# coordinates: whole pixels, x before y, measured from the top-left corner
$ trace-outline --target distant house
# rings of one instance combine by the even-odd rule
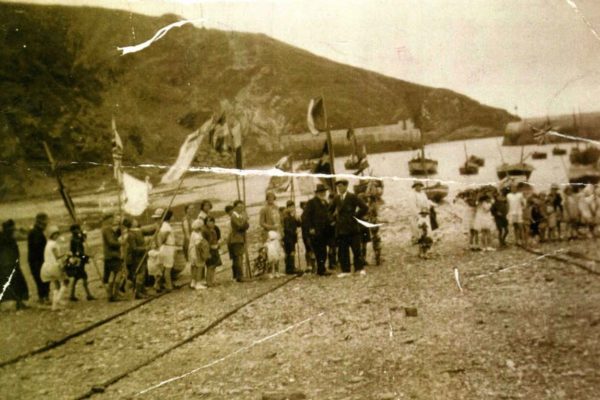
[[[358,143],[366,146],[368,150],[373,147],[381,148],[383,146],[389,145],[404,146],[409,147],[419,143],[421,134],[419,129],[415,127],[412,120],[406,119],[392,125],[385,125],[369,127],[354,128],[354,130]],[[323,144],[326,137],[324,133],[318,135],[314,135],[310,133],[301,133],[303,134],[285,135],[281,136],[280,140],[281,146],[284,151],[296,153],[317,153],[322,150]],[[346,137],[347,129],[331,130],[333,146],[337,154],[347,153],[351,145]]]

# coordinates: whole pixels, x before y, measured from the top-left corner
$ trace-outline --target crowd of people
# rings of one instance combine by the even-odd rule
[[[55,310],[63,307],[70,301],[77,301],[76,288],[81,281],[87,301],[96,299],[89,288],[86,266],[91,263],[100,275],[109,301],[124,299],[129,292],[137,299],[146,297],[151,290],[155,293],[173,290],[173,280],[181,269],[188,269],[191,278],[190,287],[195,290],[204,290],[216,285],[216,268],[224,264],[222,258],[226,253],[231,262],[232,279],[238,283],[261,276],[273,278],[286,274],[312,273],[325,277],[336,271],[339,278],[352,274],[366,276],[367,248],[371,242],[374,264],[381,264],[381,239],[379,234],[378,211],[383,190],[380,183],[355,186],[354,192],[349,191],[349,181],[340,178],[335,184],[335,193],[328,185],[318,184],[311,199],[298,205],[301,213],[297,216],[297,204],[292,199],[279,207],[275,193],[267,192],[255,226],[260,231],[255,258],[250,259],[248,230],[251,224],[243,201],[238,200],[224,208],[229,224],[218,227],[211,201],[185,205],[182,221],[173,222],[173,211],[158,208],[151,214],[152,224],[141,226],[137,218],[108,214],[103,217],[101,231],[103,259],[103,272],[88,253],[86,234],[78,223],[70,227],[70,246],[64,244],[68,236],[55,225],[50,225],[48,215],[39,212],[27,237],[27,259],[39,301]],[[582,188],[567,184],[562,191],[557,184],[552,184],[548,192],[540,191],[526,181],[498,188],[490,185],[461,191],[453,202],[464,206],[463,220],[468,234],[468,247],[474,251],[493,251],[507,246],[510,232],[515,245],[534,247],[545,241],[568,240],[596,236],[600,222],[600,186],[588,185]],[[13,219],[3,222],[0,237],[0,263],[4,288],[3,300],[14,300],[18,309],[27,307],[28,287],[20,268],[19,250],[15,236],[16,227]],[[425,258],[437,239],[436,204],[428,199],[422,182],[415,181],[407,204],[410,217],[413,244],[417,245],[419,257]],[[304,268],[300,268],[300,244],[304,249]],[[181,236],[174,232],[180,223]]]
[[[600,223],[600,187],[593,185],[580,186],[566,185],[562,191],[557,184],[552,184],[548,191],[540,191],[527,182],[517,182],[499,189],[492,186],[485,186],[477,189],[461,192],[456,198],[466,206],[464,219],[469,232],[469,248],[474,251],[493,251],[499,248],[504,248],[508,245],[507,238],[511,231],[514,239],[514,244],[520,246],[535,247],[544,242],[595,237]],[[497,237],[497,247],[492,246],[494,233]]]
[[[300,204],[301,214],[297,216],[297,205],[294,200],[288,200],[283,207],[278,206],[275,193],[267,191],[265,204],[260,210],[257,223],[260,235],[257,255],[252,260],[249,255],[248,231],[250,227],[250,220],[243,201],[238,200],[224,208],[230,224],[221,227],[217,226],[212,203],[207,200],[185,206],[181,222],[173,222],[173,210],[158,208],[151,215],[152,223],[142,226],[137,218],[106,213],[102,219],[101,233],[103,260],[103,272],[88,253],[87,236],[78,223],[70,226],[70,237],[55,225],[50,225],[47,214],[39,213],[28,235],[28,264],[36,286],[39,302],[56,310],[63,308],[71,301],[78,301],[75,288],[81,280],[87,301],[96,299],[89,289],[86,265],[93,264],[101,278],[109,302],[127,298],[129,293],[137,299],[146,297],[151,290],[155,293],[173,290],[173,280],[181,269],[189,269],[191,289],[204,290],[215,285],[216,268],[223,265],[222,256],[227,253],[231,261],[232,279],[238,283],[253,279],[260,275],[270,278],[293,274],[313,273],[319,276],[329,276],[340,267],[339,278],[353,274],[365,276],[368,243],[372,243],[375,264],[381,264],[381,242],[377,220],[377,212],[381,199],[381,186],[365,185],[355,187],[357,194],[350,191],[348,180],[340,179],[335,184],[335,192],[328,185],[318,184],[311,199]],[[27,308],[25,301],[29,298],[27,285],[20,268],[19,251],[15,237],[15,222],[11,220],[4,222],[0,241],[0,258],[3,282],[9,278],[5,272],[13,272],[3,300],[15,300],[18,308]],[[304,249],[306,268],[300,268],[299,255],[300,238]],[[181,225],[181,235],[175,235],[176,224]],[[183,254],[183,260],[178,260],[178,254]],[[70,246],[63,244],[70,239]]]

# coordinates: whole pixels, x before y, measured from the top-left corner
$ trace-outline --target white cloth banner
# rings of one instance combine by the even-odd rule
[[[149,185],[144,181],[139,180],[132,176],[126,173],[123,173],[123,193],[124,197],[123,202],[123,210],[128,214],[134,216],[139,216],[145,211],[149,204]]]
[[[174,182],[181,178],[181,177],[190,166],[195,156],[205,134],[200,134],[200,130],[196,130],[196,131],[188,135],[180,149],[178,157],[175,163],[170,168],[166,174],[162,176],[161,183],[166,184]]]

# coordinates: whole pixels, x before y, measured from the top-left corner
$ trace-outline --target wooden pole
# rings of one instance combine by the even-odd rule
[[[294,182],[295,178],[292,174],[291,180],[291,199],[294,203],[295,206],[295,202],[296,198],[295,195],[295,187]],[[296,259],[298,267],[299,268],[301,264],[300,262],[301,258],[300,257],[300,253],[299,249],[300,249],[298,241],[297,241],[295,246],[296,252]],[[291,155],[290,156],[291,173],[294,174],[293,159]]]
[[[325,104],[325,99],[322,95],[323,106],[324,122],[326,130],[328,150],[330,163],[330,167],[331,175],[334,175],[331,179],[332,183],[332,191],[335,192],[335,186],[336,182],[335,173],[336,175],[334,161],[335,158],[331,133],[329,127],[327,116]]]

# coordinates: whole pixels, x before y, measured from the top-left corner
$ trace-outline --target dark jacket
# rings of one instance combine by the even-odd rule
[[[30,266],[37,267],[40,269],[44,261],[44,252],[47,240],[42,229],[36,225],[28,234],[28,261]]]
[[[231,230],[229,238],[229,244],[241,244],[245,243],[246,236],[246,232],[249,228],[248,217],[246,212],[239,213],[234,210],[231,214]]]
[[[283,239],[284,243],[292,244],[296,244],[298,240],[298,236],[297,231],[300,226],[300,221],[294,216],[286,212],[283,219]]]
[[[104,256],[104,260],[121,259],[121,246],[116,233],[111,226],[107,226],[102,229],[102,233]]]
[[[335,210],[334,214],[336,223],[335,230],[335,236],[346,235],[360,234],[360,225],[355,219],[355,217],[361,219],[368,213],[368,206],[353,193],[347,192],[343,201],[339,195],[335,197],[334,202]]]
[[[29,296],[27,284],[20,268],[19,261],[19,249],[16,241],[13,237],[0,230],[0,287],[4,289],[4,295],[0,301],[15,300],[27,300]],[[10,278],[10,284],[6,286]]]
[[[314,235],[319,237],[324,236],[329,232],[331,224],[331,216],[329,210],[329,205],[326,201],[322,200],[317,197],[314,197],[307,202],[302,218],[303,226],[303,231],[310,232],[311,229],[314,230]]]

